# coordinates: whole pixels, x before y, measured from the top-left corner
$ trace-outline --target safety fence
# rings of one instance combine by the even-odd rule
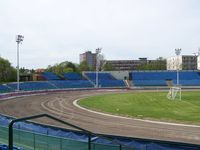
[[[71,137],[67,138],[61,136],[57,136],[47,135],[49,133],[43,134],[37,133],[23,130],[14,128],[14,145],[18,147],[24,148],[26,150],[87,150],[88,148],[87,137],[83,134],[76,135],[75,136],[73,132],[71,132]],[[172,142],[162,142],[150,141],[139,139],[122,138],[122,137],[118,138],[114,137],[116,141],[119,141],[125,144],[131,148],[123,147],[122,145],[122,150],[128,150],[135,149],[130,147],[135,147],[136,150],[157,150],[155,149],[164,150],[199,150],[200,146],[198,145],[174,143]],[[91,150],[118,150],[120,149],[119,145],[110,144],[110,141],[96,137],[93,137],[92,140],[91,146]],[[0,143],[8,144],[8,128],[4,126],[0,126]],[[81,140],[78,136],[82,136]]]
[[[28,150],[88,150],[88,135],[81,132],[76,132],[72,130],[67,130],[55,127],[48,126],[35,123],[27,122],[19,122],[14,125],[13,135],[14,137],[14,145]],[[143,139],[124,137],[115,136],[109,135],[111,136],[105,135],[108,137],[113,139],[116,143],[120,143],[125,146],[120,147],[120,144],[114,144],[110,141],[97,136],[91,137],[91,150],[120,150],[120,148],[123,150],[129,150],[133,149],[140,150],[157,150],[155,149],[164,150],[200,150],[200,145],[194,144],[181,143],[173,142],[161,141],[157,140]],[[0,115],[0,143],[8,144],[8,125],[13,118],[4,116],[5,115]]]
[[[13,135],[14,141],[14,145],[18,147],[24,148],[26,150],[86,150],[88,149],[88,145],[87,141],[83,140],[81,141],[68,138],[64,138],[60,137],[46,135],[32,132],[20,130],[18,129],[14,129]],[[115,144],[107,144],[93,143],[92,141],[91,146],[91,150],[120,150],[120,146]],[[8,141],[8,128],[6,127],[0,126],[0,142],[3,143],[7,143]],[[124,150],[131,150],[134,148],[130,148],[124,147],[122,145],[121,149]]]

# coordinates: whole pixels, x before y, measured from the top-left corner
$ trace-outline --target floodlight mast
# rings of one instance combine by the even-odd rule
[[[19,76],[19,44],[22,43],[22,42],[24,38],[24,36],[20,35],[16,35],[17,49],[17,91],[21,90],[20,89],[19,84],[20,77]]]
[[[179,57],[181,53],[181,48],[177,48],[179,49],[175,49],[175,53],[177,57],[177,87],[179,84],[179,70],[180,66],[179,61]]]
[[[99,54],[101,53],[101,49],[103,48],[97,48],[96,51],[96,88],[100,87],[99,86],[98,81],[98,73],[100,64],[99,61]]]

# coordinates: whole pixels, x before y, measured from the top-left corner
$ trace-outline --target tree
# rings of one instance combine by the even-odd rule
[[[106,71],[110,71],[114,70],[112,64],[108,62],[105,62],[107,63],[103,66],[103,70]]]
[[[24,68],[21,68],[19,69],[20,75],[29,75],[34,73],[35,72],[34,69],[27,69],[23,67]]]
[[[66,61],[59,64],[61,67],[63,67],[63,69],[70,70],[66,72],[76,72],[78,69],[77,69],[77,65],[75,65],[74,63]],[[68,69],[66,69],[67,67]],[[70,67],[71,69],[69,69]],[[70,71],[71,70],[71,71]]]
[[[0,57],[0,80],[1,84],[3,82],[7,82],[16,81],[16,69],[12,67],[10,62],[7,60]]]
[[[85,71],[90,71],[89,65],[88,65],[87,61],[82,61],[79,66],[79,70],[80,72]]]
[[[77,65],[75,65],[75,64],[71,62],[66,61],[64,62],[59,63],[61,64],[56,64],[53,66],[49,65],[47,69],[45,70],[52,72],[56,73],[54,74],[62,75],[63,73],[72,72],[77,72],[78,68],[77,70]]]
[[[141,63],[139,66],[138,64],[137,70],[166,70],[166,59],[162,58],[164,57],[160,57],[158,58],[154,61],[150,61],[146,63]]]
[[[160,58],[157,58],[156,64],[157,68],[157,70],[166,70],[166,59],[162,57],[158,57]]]

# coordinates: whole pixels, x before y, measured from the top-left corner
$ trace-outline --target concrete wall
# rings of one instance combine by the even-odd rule
[[[167,59],[167,70],[177,70],[178,67],[180,71],[181,69],[182,71],[182,56],[177,56],[179,57],[172,57]]]
[[[128,80],[129,76],[129,72],[131,71],[106,71],[112,74],[116,79],[119,79],[124,80],[125,76]]]
[[[129,76],[129,72],[132,72],[130,71],[100,71],[100,73],[109,73],[114,77],[117,79],[124,80],[125,76],[128,80]],[[93,72],[91,73],[95,73],[95,71],[86,71],[84,72],[83,73],[83,74],[89,72],[87,73]]]

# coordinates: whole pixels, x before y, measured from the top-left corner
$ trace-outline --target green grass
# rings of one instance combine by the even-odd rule
[[[139,92],[119,94],[113,94],[99,95],[87,98],[83,100],[79,101],[79,105],[90,109],[108,113],[113,114],[124,116],[147,119],[166,121],[175,122],[189,123],[196,124],[200,124],[200,92],[197,91],[193,92],[187,92],[183,91],[182,94],[182,100],[169,100],[166,98],[167,92]]]

